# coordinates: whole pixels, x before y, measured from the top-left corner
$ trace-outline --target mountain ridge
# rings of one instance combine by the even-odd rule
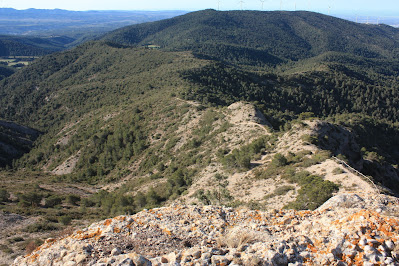
[[[399,38],[399,29],[384,25],[364,25],[316,13],[300,11],[293,12],[279,11],[224,11],[206,10],[191,13],[173,18],[152,23],[129,26],[115,31],[106,35],[104,39],[131,45],[141,45],[147,43],[155,43],[167,49],[185,50],[190,49],[201,54],[201,47],[196,48],[196,44],[205,45],[204,49],[206,54],[207,40],[217,44],[227,43],[231,45],[239,44],[248,48],[269,53],[282,59],[295,60],[313,57],[327,51],[347,52],[371,58],[378,56],[389,58],[398,58]],[[373,45],[379,45],[378,49],[368,49]]]

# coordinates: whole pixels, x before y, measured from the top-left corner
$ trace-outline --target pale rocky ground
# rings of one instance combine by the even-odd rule
[[[200,189],[208,190],[217,189],[214,178],[215,174],[219,173],[228,177],[227,180],[229,184],[227,188],[234,199],[238,199],[243,202],[249,202],[254,201],[262,203],[267,208],[272,208],[279,209],[283,207],[289,202],[295,200],[297,192],[300,187],[295,184],[291,184],[279,177],[275,177],[262,180],[254,179],[254,172],[258,169],[266,169],[275,154],[280,153],[287,156],[290,152],[296,154],[305,151],[309,152],[308,158],[321,150],[318,146],[303,142],[303,136],[315,134],[316,131],[324,133],[328,128],[323,122],[315,120],[313,121],[304,121],[301,123],[293,125],[291,130],[279,137],[274,149],[268,152],[260,158],[251,162],[252,165],[257,165],[253,169],[243,172],[236,171],[232,172],[227,171],[220,163],[213,163],[204,168],[188,191],[187,195],[180,198],[177,202],[192,204],[197,202],[194,195]],[[222,137],[228,139],[228,143],[227,147],[231,150],[251,141],[263,135],[270,135],[272,131],[271,127],[264,117],[256,111],[252,105],[240,102],[235,103],[228,107],[228,111],[225,119],[233,125],[224,133]],[[321,163],[300,169],[296,169],[297,171],[304,170],[324,178],[340,185],[340,189],[338,193],[355,192],[375,192],[376,190],[373,184],[359,175],[351,171],[337,161],[332,158]],[[342,142],[341,148],[346,146],[353,138],[345,132],[334,132],[334,138]],[[265,195],[271,194],[279,187],[288,185],[294,189],[282,195],[277,195],[264,200]],[[341,169],[341,173],[336,173],[337,169]]]
[[[71,235],[61,239],[47,239],[46,243],[27,256],[17,258],[13,265],[234,265],[399,265],[399,211],[397,198],[367,193],[361,194],[347,194],[336,195],[315,211],[274,210],[262,211],[211,206],[192,206],[176,205],[143,211],[131,216],[120,216],[93,224],[89,227],[75,232]]]
[[[52,172],[53,174],[57,175],[61,175],[68,174],[72,173],[76,165],[79,160],[81,152],[79,150],[77,153],[71,156],[65,161],[60,165],[55,168]]]
[[[320,176],[324,176],[325,179],[341,185],[340,190],[345,192],[356,191],[371,192],[375,192],[375,188],[366,180],[365,180],[360,176],[356,174],[349,171],[349,170],[332,159],[329,159],[321,163],[309,167],[305,169],[312,173]],[[332,173],[337,168],[341,169],[342,173],[340,174]]]

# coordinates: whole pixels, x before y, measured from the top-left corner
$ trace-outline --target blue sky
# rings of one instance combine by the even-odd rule
[[[185,10],[190,11],[210,8],[224,10],[237,10],[241,9],[252,10],[262,10],[262,0],[202,0],[198,1],[186,0],[114,0],[19,0],[0,0],[0,7],[9,7],[19,9],[35,8],[42,9],[52,9],[57,8],[71,10]],[[263,10],[309,10],[318,12],[335,14],[340,13],[346,13],[354,15],[395,15],[399,16],[399,4],[398,0],[379,0],[381,1],[359,0],[263,0]]]

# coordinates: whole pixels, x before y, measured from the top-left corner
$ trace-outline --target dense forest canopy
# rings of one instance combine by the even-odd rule
[[[41,167],[56,154],[60,154],[54,165],[81,151],[81,159],[77,164],[79,169],[74,178],[96,182],[98,178],[124,167],[133,157],[145,154],[151,157],[150,164],[159,164],[163,161],[147,149],[151,119],[152,101],[178,98],[198,102],[205,106],[225,106],[238,101],[247,101],[255,104],[266,116],[276,130],[282,130],[294,120],[309,114],[341,124],[353,129],[365,151],[377,153],[392,165],[398,164],[398,140],[399,94],[398,80],[399,72],[399,30],[385,25],[365,25],[311,12],[273,12],[239,11],[220,12],[212,10],[205,10],[165,20],[126,27],[108,34],[100,41],[88,42],[68,51],[55,53],[45,56],[0,82],[0,119],[11,121],[38,129],[44,133],[35,143],[32,151],[14,163],[14,167]],[[68,146],[57,145],[58,133],[66,125],[78,123],[83,120],[90,122],[72,137]],[[125,119],[117,120],[109,130],[99,115],[106,113],[124,114]],[[190,183],[188,177],[192,174],[183,169],[180,177],[188,179],[180,183],[184,187]],[[202,136],[192,143],[193,148],[200,145]],[[377,137],[377,133],[387,137],[383,143]],[[364,138],[365,132],[372,132],[373,137]],[[161,49],[149,49],[151,43]]]
[[[139,45],[153,43],[170,50],[191,50],[195,52],[230,62],[234,62],[236,57],[249,57],[248,61],[252,64],[260,63],[252,56],[263,57],[276,57],[282,60],[297,60],[313,57],[331,51],[351,54],[369,58],[382,58],[395,59],[399,58],[399,29],[384,25],[369,25],[356,23],[320,14],[302,11],[294,12],[227,11],[204,10],[161,21],[130,26],[115,31],[105,36],[104,39],[124,44]],[[236,63],[247,63],[236,59]],[[243,49],[240,54],[239,48]]]

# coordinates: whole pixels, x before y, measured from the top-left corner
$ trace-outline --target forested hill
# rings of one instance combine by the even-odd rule
[[[40,56],[51,53],[57,51],[64,50],[67,45],[75,41],[75,39],[68,37],[64,36],[54,37],[38,37],[20,36],[0,35],[0,56]]]
[[[105,39],[124,44],[135,45],[155,44],[167,49],[176,50],[189,50],[212,57],[235,63],[259,64],[264,63],[273,64],[288,60],[295,60],[313,57],[331,51],[344,53],[371,58],[382,58],[395,59],[399,58],[399,29],[384,25],[369,25],[356,23],[321,14],[301,11],[291,12],[229,11],[204,10],[161,21],[125,27],[105,35]]]

